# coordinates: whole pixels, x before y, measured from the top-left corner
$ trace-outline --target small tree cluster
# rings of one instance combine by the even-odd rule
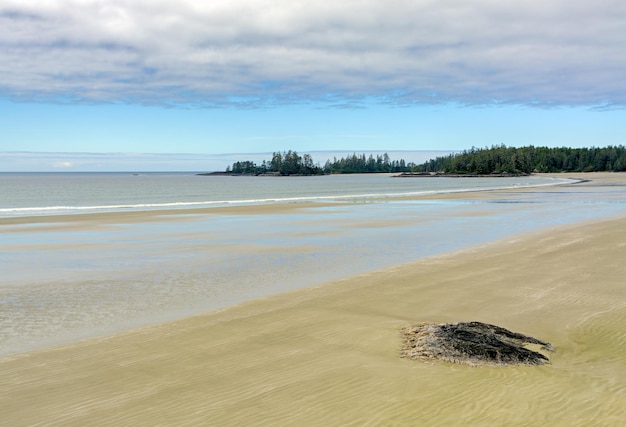
[[[260,165],[250,161],[235,162],[231,168],[227,168],[226,172],[236,174],[246,174],[255,175],[273,173],[283,175],[320,175],[324,173],[323,169],[319,165],[315,164],[309,154],[300,155],[296,152],[290,150],[286,152],[274,152],[270,162],[265,161]]]

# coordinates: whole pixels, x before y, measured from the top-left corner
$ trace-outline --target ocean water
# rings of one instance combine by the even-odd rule
[[[192,174],[0,174],[0,355],[65,344],[222,308],[256,298],[310,286],[547,227],[626,214],[626,187],[543,177],[495,178],[392,178],[387,175],[361,175],[281,178],[202,176]],[[80,213],[150,210],[154,209],[180,209],[180,215],[156,216],[145,222],[108,221],[104,223],[84,221]],[[284,212],[210,211],[195,208],[280,203],[294,203],[299,201],[326,202]],[[452,199],[410,200],[394,197],[454,192],[460,196]],[[28,224],[12,224],[11,218],[42,215],[59,220]],[[482,189],[490,189],[489,198],[469,198],[463,194]],[[551,185],[540,192],[536,187]]]
[[[393,178],[389,175],[370,174],[280,178],[276,177],[255,177],[201,176],[190,173],[0,173],[0,217],[117,211],[205,207],[239,204],[256,204],[295,201],[359,200],[373,197],[471,191],[493,188],[509,188],[552,184],[556,181],[568,181],[542,177],[486,178],[481,179],[423,178]]]

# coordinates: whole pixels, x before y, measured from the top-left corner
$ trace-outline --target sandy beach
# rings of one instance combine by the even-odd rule
[[[89,425],[253,425],[257,426],[492,425],[620,426],[626,418],[626,287],[626,216],[532,232],[483,245],[313,287],[255,300],[211,313],[64,346],[0,358],[0,425],[84,426]],[[401,327],[422,321],[455,322],[472,320],[491,323],[550,342],[556,347],[548,366],[473,367],[443,363],[426,363],[399,358]],[[598,187],[626,184],[625,174],[585,174]],[[462,197],[495,197],[487,191]],[[104,217],[85,217],[87,221],[108,221]],[[136,213],[128,220],[141,221]]]

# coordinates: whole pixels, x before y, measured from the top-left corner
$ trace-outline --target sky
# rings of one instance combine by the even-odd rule
[[[291,150],[310,153],[322,164],[330,153],[391,152],[410,160],[422,160],[417,151],[442,153],[497,144],[582,147],[626,144],[626,2],[619,0],[530,0],[518,2],[487,0],[345,0],[341,1],[257,0],[0,0],[0,171],[161,170],[210,170],[223,168],[234,159],[260,159],[269,152]]]

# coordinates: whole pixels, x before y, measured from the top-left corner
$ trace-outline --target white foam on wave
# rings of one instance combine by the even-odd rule
[[[122,204],[82,206],[50,206],[28,207],[0,208],[0,216],[22,216],[49,215],[73,213],[100,212],[107,212],[127,210],[151,210],[173,208],[185,208],[253,204],[263,204],[316,201],[350,200],[420,196],[440,194],[447,194],[527,188],[532,188],[575,183],[582,181],[573,179],[565,179],[560,182],[553,182],[537,184],[526,184],[518,183],[514,185],[502,186],[461,188],[449,189],[426,190],[411,192],[385,193],[374,193],[339,195],[310,196],[265,198],[254,199],[183,202],[146,203],[140,204]]]

